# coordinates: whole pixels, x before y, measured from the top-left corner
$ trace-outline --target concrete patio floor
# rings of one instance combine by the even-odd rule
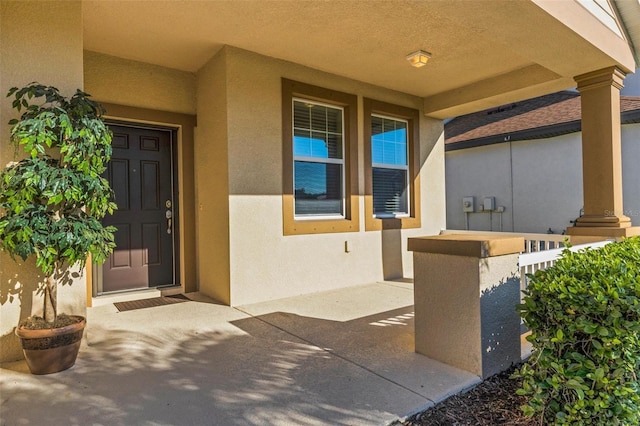
[[[13,425],[384,425],[421,410],[480,381],[479,377],[435,361],[414,352],[412,283],[385,282],[232,308],[218,304],[196,293],[187,295],[194,301],[119,313],[112,303],[88,309],[86,339],[75,366],[58,374],[43,376],[30,375],[24,361],[1,365],[0,374],[0,425]]]

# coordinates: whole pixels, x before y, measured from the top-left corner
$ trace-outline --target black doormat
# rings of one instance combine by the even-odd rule
[[[148,308],[159,306],[169,305],[189,301],[190,299],[185,296],[181,294],[177,294],[179,295],[166,296],[144,299],[131,301],[121,302],[114,302],[115,307],[121,312],[126,311]]]

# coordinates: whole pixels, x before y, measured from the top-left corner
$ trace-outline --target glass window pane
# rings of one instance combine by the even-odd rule
[[[371,127],[372,135],[374,136],[383,133],[383,127],[382,123],[383,119],[380,117],[372,116],[371,119]]]
[[[342,137],[339,135],[328,134],[327,137],[327,150],[328,158],[337,159],[343,159]]]
[[[373,116],[371,117],[372,137],[372,162],[376,164],[401,165],[405,166],[408,164],[407,151],[407,122],[392,119]]]
[[[342,109],[320,105],[310,102],[298,101],[294,101],[294,156],[305,156],[317,158],[343,159]]]
[[[329,164],[295,161],[294,170],[294,176],[295,200],[294,207],[296,216],[307,215],[343,215],[342,178],[342,165],[338,164]]]
[[[311,156],[319,158],[329,158],[326,137],[326,133],[312,132],[311,147]]]
[[[294,127],[299,128],[306,129],[310,129],[310,108],[305,103],[298,101],[293,101],[294,109]]]
[[[327,108],[327,132],[342,134],[342,110],[334,108]]]
[[[372,163],[383,163],[383,138],[379,135],[373,135],[372,138]]]
[[[406,165],[408,164],[407,159],[407,148],[406,144],[399,143],[395,143],[395,161],[397,161],[393,164],[400,165]]]
[[[312,139],[309,131],[304,130],[294,129],[294,136],[293,140],[294,150],[294,155],[299,156],[311,156],[311,143]]]
[[[383,162],[381,163],[388,164],[396,164],[395,159],[395,148],[394,144],[385,141],[383,145]]]
[[[373,204],[374,214],[381,215],[408,214],[407,179],[407,170],[402,170],[378,168],[372,168],[373,186]]]
[[[313,130],[325,132],[327,131],[327,107],[319,105],[314,105],[310,108],[311,116],[311,129]]]
[[[396,120],[387,119],[383,119],[383,133],[388,133],[393,132],[396,128]]]

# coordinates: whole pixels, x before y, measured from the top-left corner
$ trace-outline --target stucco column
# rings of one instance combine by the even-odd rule
[[[520,301],[520,271],[518,266],[519,254],[524,248],[524,239],[520,237],[499,237],[489,234],[454,234],[409,239],[408,248],[414,254],[415,351],[433,359],[473,373],[484,378],[504,370],[521,359],[520,336],[520,320],[515,307]]]
[[[575,227],[570,227],[567,231],[569,235],[592,235],[618,237],[639,234],[640,228],[631,228],[631,220],[624,215],[623,206],[621,142],[620,94],[625,74],[615,66],[574,77],[581,95],[582,127],[583,186],[584,194],[584,215],[578,219]]]

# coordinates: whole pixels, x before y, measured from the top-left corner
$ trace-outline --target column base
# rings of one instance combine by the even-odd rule
[[[588,215],[584,215],[577,219],[576,227],[612,227],[625,228],[633,226],[629,217],[622,215],[617,216],[611,215],[606,216]]]
[[[600,227],[592,226],[576,226],[567,228],[567,234],[571,236],[581,236],[600,237],[619,238],[636,236],[640,235],[640,226],[630,227],[614,227],[598,226]]]

